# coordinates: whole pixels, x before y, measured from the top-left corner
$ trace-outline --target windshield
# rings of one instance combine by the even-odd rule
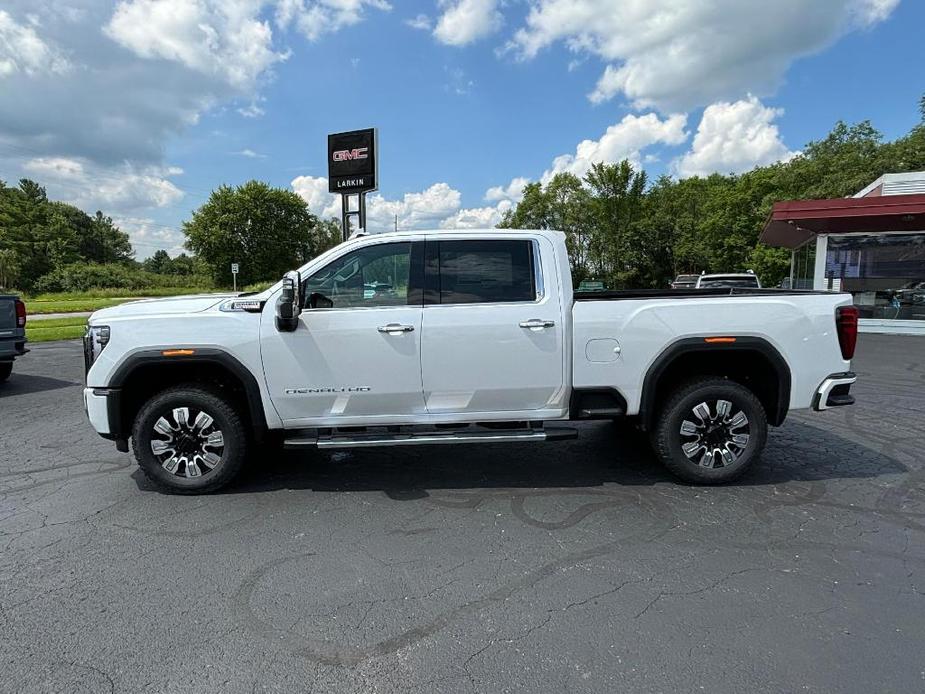
[[[759,285],[756,277],[718,277],[717,278],[705,279],[701,280],[700,284],[700,288],[744,287],[757,288]]]

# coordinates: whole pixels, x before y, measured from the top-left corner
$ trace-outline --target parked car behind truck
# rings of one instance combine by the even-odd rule
[[[134,302],[98,311],[90,319],[84,345],[87,370],[85,404],[93,428],[125,451],[131,445],[142,470],[161,488],[185,494],[214,490],[234,479],[250,451],[279,439],[292,449],[499,442],[544,442],[577,437],[577,429],[557,425],[579,420],[630,418],[650,435],[657,457],[678,477],[703,484],[731,481],[759,459],[770,426],[781,425],[790,409],[822,409],[852,403],[850,362],[856,341],[857,313],[846,294],[750,289],[681,290],[573,293],[564,235],[554,231],[471,230],[391,233],[355,238],[322,254],[265,291],[251,296],[199,296]],[[390,284],[391,292],[370,294],[362,288],[378,282]]]
[[[752,288],[761,288],[760,281],[752,270],[742,273],[727,273],[709,274],[703,273],[696,279],[695,288],[700,289],[708,288],[711,289],[727,287]]]
[[[23,355],[28,351],[25,346],[26,342],[25,327],[27,318],[25,305],[17,295],[0,295],[0,382],[6,381],[11,375],[14,359]]]

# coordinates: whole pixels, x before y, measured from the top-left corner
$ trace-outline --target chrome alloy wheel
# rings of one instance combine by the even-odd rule
[[[721,399],[710,402],[702,402],[693,407],[691,411],[693,417],[682,421],[680,429],[682,440],[681,448],[685,456],[697,465],[707,468],[726,467],[734,463],[743,454],[750,437],[749,419],[743,410],[734,413],[731,401]]]
[[[190,422],[190,407],[178,407],[172,409],[171,413],[158,418],[153,427],[154,432],[150,443],[152,452],[165,470],[179,477],[193,478],[205,475],[221,462],[224,445],[224,439],[222,431],[216,427],[213,417],[201,410],[195,412],[195,418]]]

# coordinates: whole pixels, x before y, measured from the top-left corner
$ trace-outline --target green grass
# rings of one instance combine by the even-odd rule
[[[187,294],[199,294],[222,290],[211,290],[193,287],[160,287],[141,290],[117,289],[96,289],[85,292],[64,292],[24,297],[28,314],[64,313],[93,311],[120,304],[137,298],[148,297],[166,297]]]
[[[34,321],[28,321],[26,327],[26,335],[29,342],[39,342],[80,338],[84,333],[87,319],[83,317],[75,317]]]
[[[144,289],[109,288],[92,288],[84,292],[65,292],[45,293],[25,296],[25,300],[42,302],[47,301],[56,301],[77,300],[89,298],[114,298],[173,296],[183,294],[190,294],[207,293],[213,291],[221,291],[204,287],[176,286],[171,287],[152,287]]]
[[[93,311],[103,308],[120,304],[131,299],[89,298],[82,299],[49,301],[36,301],[25,299],[28,314],[32,315],[37,314],[62,313]]]

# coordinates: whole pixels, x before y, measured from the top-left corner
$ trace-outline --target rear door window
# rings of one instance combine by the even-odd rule
[[[439,301],[443,304],[518,302],[534,302],[537,298],[533,245],[531,240],[455,240],[438,242],[439,282]]]

